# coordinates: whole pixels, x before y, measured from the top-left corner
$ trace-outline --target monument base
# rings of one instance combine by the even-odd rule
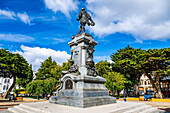
[[[49,101],[51,103],[59,104],[64,105],[73,106],[82,108],[94,106],[103,105],[107,104],[116,103],[116,98],[114,97],[106,96],[102,96],[104,93],[104,95],[108,92],[102,91],[93,91],[95,90],[87,91],[70,91],[64,90],[66,91],[62,91],[57,94],[57,96],[51,97]],[[81,96],[79,95],[87,95],[87,97]]]
[[[102,105],[114,103],[116,103],[116,98],[114,97],[109,96],[109,92],[106,88],[104,84],[105,80],[105,79],[99,76],[95,77],[91,76],[76,76],[69,74],[67,75],[65,75],[63,79],[65,81],[64,83],[69,79],[71,81],[73,81],[73,88],[71,89],[67,89],[67,87],[65,83],[64,85],[64,89],[60,90],[62,91],[57,92],[55,97],[50,98],[49,102],[52,103],[64,105],[79,107],[83,108],[88,107]]]
[[[144,104],[146,103],[129,102],[117,101],[117,103],[104,105],[99,106],[95,106],[86,108],[81,108],[68,106],[56,104],[49,103],[47,102],[43,102],[27,103],[23,103],[18,106],[14,106],[14,108],[8,108],[9,111],[2,111],[4,113],[9,113],[10,110],[11,112],[18,113],[53,113],[140,113],[138,112],[147,113],[165,113],[165,111],[161,111],[158,109],[149,105]]]

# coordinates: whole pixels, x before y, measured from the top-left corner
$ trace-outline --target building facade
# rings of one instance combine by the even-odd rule
[[[13,78],[8,78],[0,77],[0,94],[2,94],[2,95],[7,92],[10,87],[11,86],[13,82]]]
[[[139,86],[139,91],[140,95],[144,95],[147,91],[151,91],[152,93],[153,89],[152,86],[148,77],[143,74],[140,79]]]
[[[139,88],[139,93],[140,95],[144,95],[145,93],[149,94],[153,96],[156,95],[154,93],[154,89],[152,88],[152,84],[150,82],[149,78],[143,74],[140,79]],[[168,76],[162,79],[160,79],[160,84],[162,92],[163,93],[165,97],[170,97],[170,76]],[[155,79],[153,79],[154,81],[155,83]]]

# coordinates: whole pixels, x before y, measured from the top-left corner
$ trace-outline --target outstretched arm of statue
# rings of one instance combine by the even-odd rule
[[[78,16],[77,21],[79,21],[82,17],[82,13],[80,12]]]

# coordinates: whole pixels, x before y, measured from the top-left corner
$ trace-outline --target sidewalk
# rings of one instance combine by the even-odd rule
[[[170,99],[163,99],[151,98],[153,99],[149,101],[154,102],[166,102],[170,103]],[[126,98],[127,101],[139,101],[139,98]],[[119,99],[117,100],[123,100],[123,98]]]
[[[139,101],[139,98],[126,98],[127,101],[134,102],[144,103],[148,105],[150,105],[154,107],[156,107],[160,109],[165,111],[170,112],[170,99],[155,99],[153,98],[152,100],[148,101]],[[118,99],[116,100],[123,101],[123,99],[122,99]]]
[[[18,105],[22,103],[29,103],[34,102],[32,103],[36,102],[40,102],[47,101],[49,100],[40,100],[28,98],[23,98],[23,101],[18,101],[14,102],[10,101],[7,99],[1,99],[0,102],[0,111],[2,111],[12,107],[16,105]]]

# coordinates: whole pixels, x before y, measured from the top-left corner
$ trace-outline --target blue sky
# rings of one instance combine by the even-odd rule
[[[40,63],[50,56],[60,64],[70,58],[70,48],[68,43],[71,39],[72,35],[76,35],[78,32],[80,24],[76,19],[81,8],[84,7],[89,12],[96,24],[94,27],[86,27],[86,32],[91,33],[98,44],[95,48],[96,50],[94,53],[94,61],[96,62],[107,59],[110,60],[110,55],[117,50],[125,47],[128,45],[135,48],[149,49],[158,48],[166,48],[170,47],[170,1],[168,0],[110,0],[52,0],[0,0],[0,48],[9,49],[11,52],[18,53],[24,56],[29,63],[33,64],[34,72],[40,65]]]

